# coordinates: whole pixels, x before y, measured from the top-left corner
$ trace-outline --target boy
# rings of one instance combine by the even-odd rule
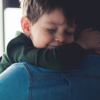
[[[20,34],[20,35],[9,42],[7,49],[7,53],[3,55],[0,59],[0,73],[13,63],[21,61],[25,61],[38,66],[50,69],[59,71],[63,71],[76,68],[74,66],[84,57],[87,55],[87,49],[91,49],[93,48],[95,49],[100,46],[100,44],[97,43],[90,39],[94,33],[95,35],[93,38],[94,40],[97,39],[97,41],[100,41],[97,37],[99,32],[97,31],[92,31],[92,28],[84,30],[81,34],[84,36],[82,36],[74,42],[74,33],[76,26],[75,21],[78,19],[79,15],[80,7],[78,3],[74,0],[33,0],[20,0],[22,9],[23,9],[23,16],[21,20],[21,26],[24,33],[25,34]],[[88,37],[85,37],[87,33],[89,33]],[[81,41],[82,39],[86,41],[85,43]],[[92,44],[95,43],[96,45]]]

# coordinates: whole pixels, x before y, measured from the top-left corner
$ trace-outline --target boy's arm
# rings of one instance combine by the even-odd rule
[[[4,71],[6,68],[12,64],[9,58],[5,52],[0,58],[0,73]]]
[[[39,49],[34,47],[31,41],[31,39],[28,43],[27,40],[26,43],[24,41],[22,44],[20,43],[15,46],[15,43],[14,46],[16,47],[12,48],[15,50],[13,50],[11,55],[12,59],[11,57],[12,61],[14,58],[14,62],[25,61],[38,66],[54,70],[61,71],[72,69],[76,68],[76,66],[81,60],[81,59],[87,55],[87,49],[95,49],[99,47],[100,45],[100,39],[98,37],[100,36],[100,32],[96,31],[92,31],[91,27],[90,29],[86,29],[82,31],[79,37],[74,43],[70,44],[66,44],[59,47],[51,50],[47,49]],[[28,39],[24,39],[26,40]],[[11,50],[10,48],[9,50]],[[15,53],[16,51],[16,55]]]

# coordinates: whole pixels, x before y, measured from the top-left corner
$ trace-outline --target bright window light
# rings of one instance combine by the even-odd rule
[[[5,50],[6,48],[8,43],[11,39],[15,37],[16,30],[17,31],[19,31],[17,30],[22,31],[21,27],[20,22],[22,16],[22,12],[20,8],[6,8],[4,12],[4,23],[5,37]]]

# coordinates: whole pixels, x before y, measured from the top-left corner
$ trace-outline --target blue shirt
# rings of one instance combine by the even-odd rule
[[[0,100],[100,100],[100,55],[90,53],[87,57],[84,58],[78,66],[79,66],[79,69],[66,71],[59,72],[61,71],[55,71],[39,67],[30,64],[25,62],[16,63],[12,65],[0,75]]]

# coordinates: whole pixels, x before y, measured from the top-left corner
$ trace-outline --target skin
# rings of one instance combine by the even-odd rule
[[[74,22],[72,26],[68,26],[67,23],[67,22],[61,10],[57,9],[56,8],[53,12],[49,13],[50,14],[45,13],[33,24],[31,23],[27,17],[22,17],[21,21],[21,25],[24,32],[27,36],[31,38],[33,45],[38,48],[43,48],[52,49],[65,44],[67,43],[71,43],[74,42],[74,33],[76,26]]]
[[[94,51],[99,54],[100,54],[100,32],[98,31],[93,31],[92,28],[89,28],[85,29],[81,32],[80,33],[80,28],[82,28],[77,26],[74,34],[76,38],[77,36],[78,38],[78,39],[74,41],[77,43],[82,47],[85,49],[88,49],[86,50],[90,49]],[[79,36],[78,34],[79,32]]]

